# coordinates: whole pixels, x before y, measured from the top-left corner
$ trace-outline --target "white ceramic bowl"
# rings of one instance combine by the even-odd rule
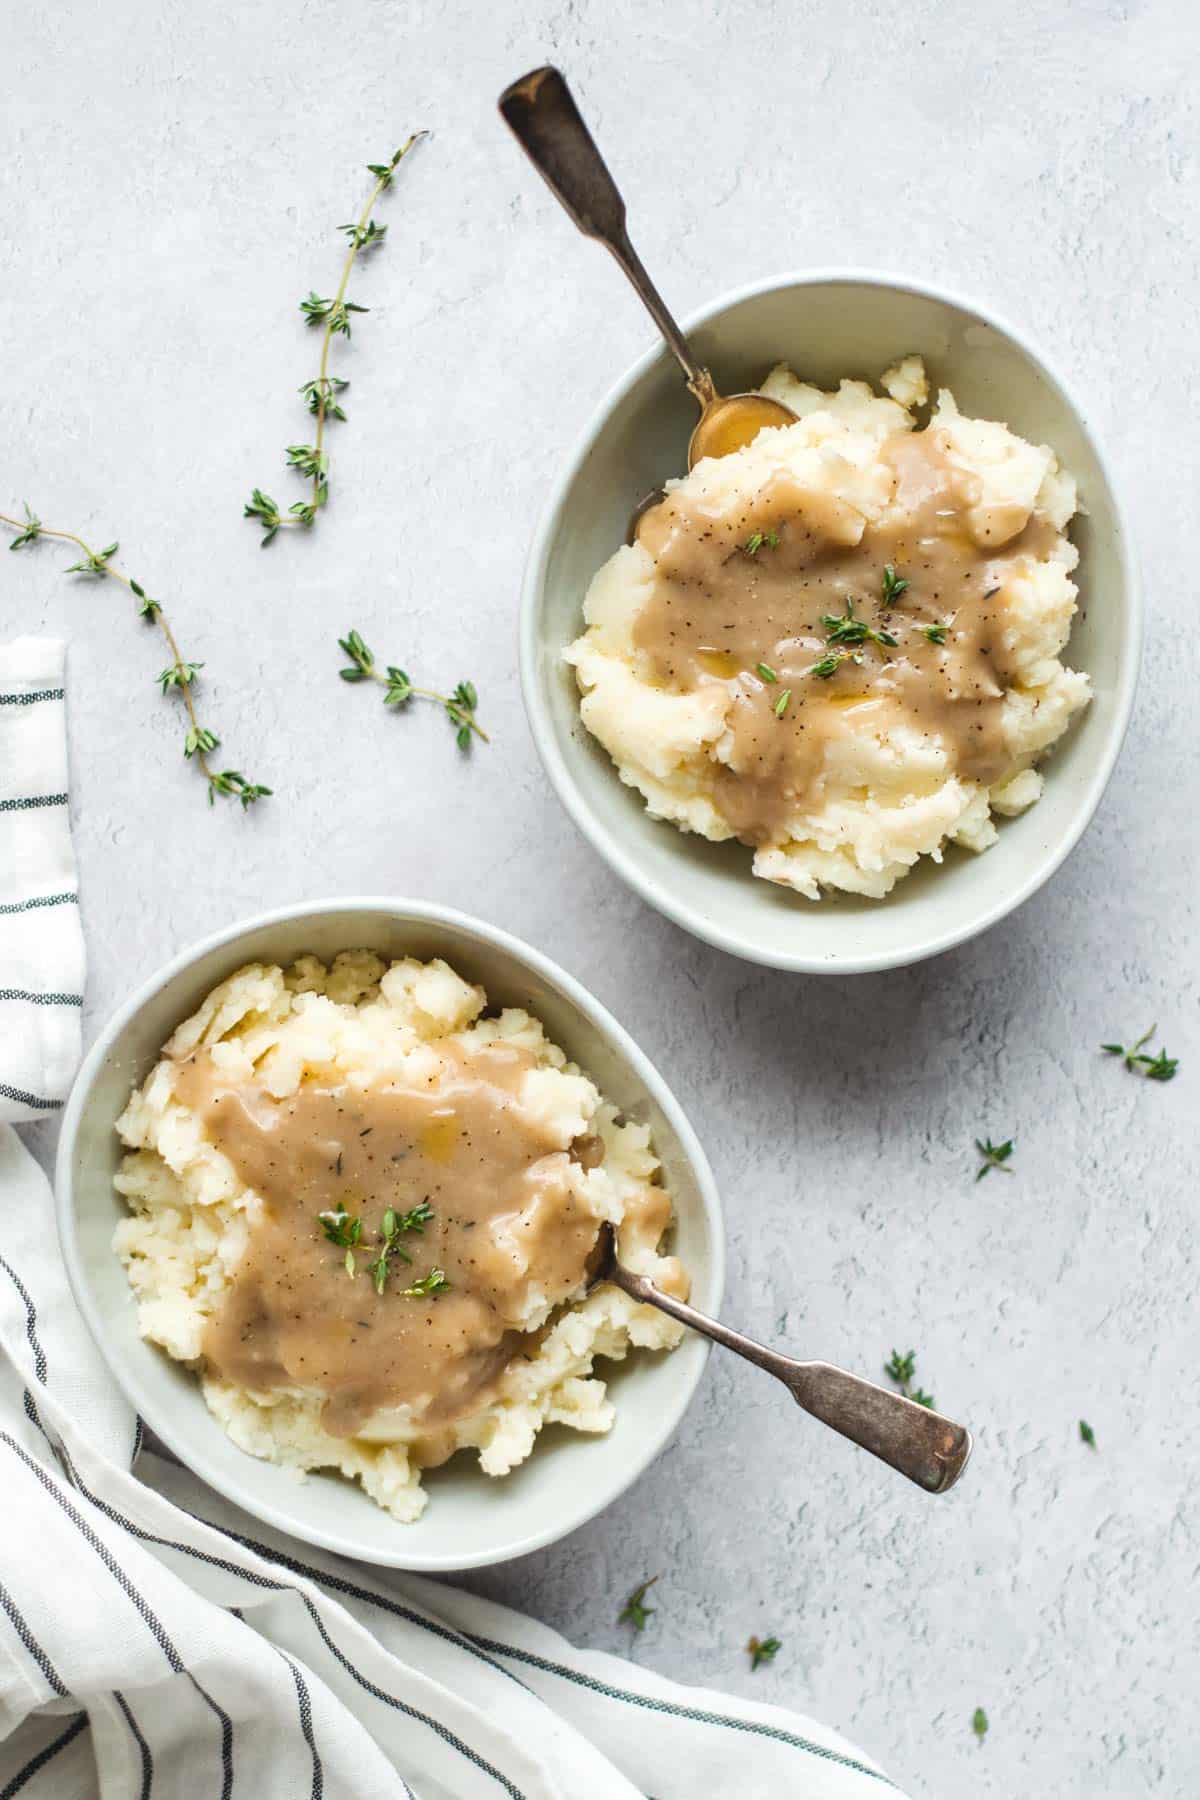
[[[1080,551],[1080,605],[1065,660],[1091,674],[1095,699],[1047,761],[1044,797],[1023,816],[1000,824],[1000,842],[982,856],[952,849],[940,868],[926,860],[882,902],[832,897],[813,904],[750,875],[750,851],[735,843],[716,845],[647,816],[641,796],[621,783],[609,756],[581,725],[574,672],[562,662],[562,650],[582,630],[582,602],[590,577],[623,540],[632,508],[645,494],[683,470],[696,408],[673,361],[661,347],[646,354],[606,397],[571,454],[535,535],[525,579],[520,630],[521,679],[534,740],[559,797],[588,840],[644,899],[692,933],[731,953],[787,971],[853,973],[900,966],[943,951],[982,931],[1026,900],[1059,866],[1087,826],[1114,766],[1131,710],[1140,654],[1140,607],[1128,531],[1099,448],[1076,401],[1017,332],[958,298],[914,282],[871,273],[820,271],[774,278],[721,299],[687,322],[691,343],[726,392],[752,387],[782,358],[803,378],[828,386],[847,375],[876,380],[888,365],[912,350],[924,356],[933,386],[950,385],[963,412],[1004,421],[1027,439],[1050,444],[1078,481],[1082,512],[1071,531]]]
[[[298,1538],[362,1560],[413,1570],[448,1571],[488,1565],[543,1547],[588,1520],[629,1486],[668,1442],[694,1393],[706,1361],[707,1342],[691,1334],[670,1355],[632,1355],[626,1364],[600,1363],[616,1406],[616,1423],[605,1437],[588,1437],[555,1425],[544,1431],[529,1460],[502,1481],[485,1477],[469,1452],[425,1477],[431,1502],[419,1523],[399,1525],[346,1480],[316,1473],[300,1484],[283,1470],[239,1451],[208,1412],[194,1375],[140,1338],[127,1278],[110,1245],[124,1209],[111,1184],[121,1150],[113,1128],[134,1083],[142,1081],[171,1032],[218,982],[252,959],[287,962],[308,950],[327,960],[343,949],[366,946],[384,956],[443,957],[467,978],[484,984],[491,1004],[526,1006],[624,1113],[647,1123],[677,1205],[676,1249],[690,1271],[696,1305],[716,1313],[723,1288],[724,1252],[720,1205],[709,1165],[680,1107],[652,1065],[606,1010],[563,971],[523,943],[477,920],[434,906],[391,899],[353,899],[304,904],[233,926],[184,953],[147,982],[113,1018],[87,1057],[65,1110],[56,1177],[59,1229],[71,1286],[101,1352],[140,1416],[188,1467],[242,1508]]]

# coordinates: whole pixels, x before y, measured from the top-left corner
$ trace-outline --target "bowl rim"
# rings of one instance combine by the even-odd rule
[[[1126,604],[1126,643],[1112,697],[1109,732],[1080,799],[1075,819],[1051,853],[1006,895],[964,924],[926,934],[906,950],[856,953],[838,956],[775,952],[756,943],[750,935],[711,924],[644,868],[635,853],[593,815],[567,769],[541,689],[539,667],[542,643],[538,622],[548,560],[568,495],[610,414],[668,352],[657,340],[610,386],[569,448],[559,476],[537,522],[524,568],[518,626],[518,658],[524,707],[536,749],[561,803],[584,838],[643,900],[692,935],[734,956],[788,973],[842,975],[878,972],[921,962],[976,937],[1019,908],[1054,875],[1079,842],[1095,814],[1119,756],[1129,726],[1140,670],[1144,629],[1142,597],[1129,520],[1109,462],[1088,416],[1059,371],[1011,320],[948,287],[881,269],[833,266],[772,274],[723,293],[682,319],[682,329],[689,334],[748,300],[767,293],[832,284],[879,288],[931,300],[958,310],[1006,336],[1038,371],[1072,415],[1091,450],[1107,490],[1117,531]]]
[[[617,1483],[602,1487],[580,1484],[581,1502],[552,1523],[507,1540],[494,1550],[454,1556],[405,1550],[400,1523],[395,1555],[364,1548],[337,1530],[313,1530],[254,1492],[252,1468],[247,1468],[248,1485],[216,1477],[196,1463],[186,1427],[177,1426],[176,1415],[146,1404],[135,1372],[121,1368],[110,1356],[101,1312],[92,1295],[89,1274],[78,1241],[72,1171],[77,1137],[97,1075],[117,1039],[159,991],[205,956],[262,929],[331,913],[391,913],[400,923],[431,924],[463,932],[503,952],[559,990],[614,1047],[666,1117],[696,1184],[709,1242],[708,1305],[719,1314],[726,1276],[726,1243],[721,1198],[705,1152],[678,1099],[647,1055],[600,1001],[554,961],[509,932],[456,909],[421,900],[386,895],[318,899],[275,908],[235,922],[185,948],[145,979],[112,1015],[85,1056],[65,1106],[55,1166],[55,1212],[61,1249],[72,1293],[108,1370],[137,1413],[184,1466],[221,1496],[295,1540],[378,1566],[427,1573],[445,1573],[494,1566],[553,1544],[587,1522],[624,1494],[666,1448],[697,1392],[712,1348],[710,1341],[694,1334],[695,1350],[670,1404],[649,1418],[645,1442],[626,1460]],[[165,1354],[147,1343],[148,1352]]]

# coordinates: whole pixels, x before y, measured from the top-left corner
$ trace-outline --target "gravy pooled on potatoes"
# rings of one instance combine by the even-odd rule
[[[275,1100],[260,1087],[230,1084],[207,1054],[180,1067],[175,1089],[263,1205],[228,1289],[204,1336],[204,1358],[216,1378],[248,1390],[315,1389],[326,1395],[321,1424],[334,1435],[353,1436],[381,1412],[407,1406],[421,1426],[420,1461],[427,1466],[448,1457],[455,1445],[448,1425],[482,1406],[512,1358],[533,1341],[522,1326],[579,1290],[600,1225],[571,1187],[572,1156],[517,1104],[521,1082],[536,1060],[519,1047],[446,1045],[439,1052],[439,1069],[422,1088],[383,1082],[364,1087],[306,1082],[289,1099]],[[377,1265],[390,1223],[392,1248],[380,1278]],[[579,1160],[589,1161],[593,1144],[581,1139]]]
[[[714,680],[730,684],[736,695],[727,719],[733,746],[715,775],[714,803],[737,837],[750,845],[774,844],[809,796],[838,740],[904,723],[927,736],[936,734],[949,751],[957,773],[990,788],[1015,760],[1004,731],[1003,708],[1012,673],[1005,648],[1006,584],[1029,560],[1050,554],[1059,534],[1047,522],[1005,519],[1002,508],[980,506],[980,482],[951,463],[937,427],[895,433],[881,446],[880,457],[895,472],[895,498],[875,525],[837,494],[806,488],[784,470],[773,475],[750,501],[711,511],[695,495],[672,494],[641,517],[636,538],[655,560],[649,598],[635,622],[634,640],[659,686],[682,693]]]

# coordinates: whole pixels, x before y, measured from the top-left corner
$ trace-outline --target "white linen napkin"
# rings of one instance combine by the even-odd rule
[[[25,637],[0,648],[0,1120],[30,1120],[60,1107],[79,1060],[84,955],[67,806],[67,758],[64,698],[64,644]]]
[[[347,1562],[284,1537],[227,1504],[183,1468],[141,1448],[141,1426],[111,1379],[72,1302],[57,1245],[49,1184],[13,1130],[0,1123],[0,1505],[0,1800],[392,1800],[636,1800],[727,1800],[863,1800],[898,1790],[869,1760],[824,1726],[782,1710],[679,1685],[611,1656],[575,1651],[551,1630],[464,1591]],[[28,815],[9,918],[45,915],[51,926],[0,939],[0,990],[80,992],[83,967],[64,805],[9,808]],[[51,695],[12,703],[20,716],[51,721],[54,729],[12,732],[3,793],[16,797],[65,794],[60,647],[21,645],[5,656],[3,694]],[[78,1044],[77,1006],[46,1034],[40,1005],[3,1000],[8,1082],[32,1117],[62,1095]]]

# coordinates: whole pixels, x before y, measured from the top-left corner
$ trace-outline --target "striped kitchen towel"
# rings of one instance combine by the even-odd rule
[[[149,1450],[74,1307],[54,1241],[50,1184],[10,1127],[0,1126],[0,1194],[6,1223],[0,1258],[0,1796],[37,1800],[599,1800],[896,1800],[899,1790],[866,1755],[825,1726],[789,1710],[675,1682],[617,1657],[577,1649],[537,1622],[456,1587],[347,1562],[288,1538],[225,1502],[186,1470]]]
[[[84,958],[67,803],[67,758],[64,695],[65,646],[59,641],[23,638],[0,648],[0,1120],[31,1120],[59,1108],[79,1061]]]

